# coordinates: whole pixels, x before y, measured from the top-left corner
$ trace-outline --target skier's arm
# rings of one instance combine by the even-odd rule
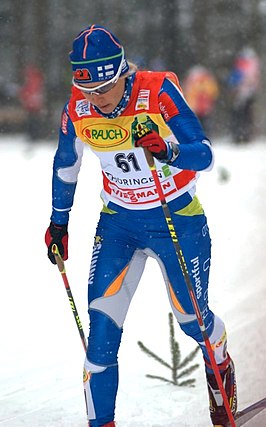
[[[181,169],[193,170],[197,171],[204,170],[211,170],[213,163],[213,154],[210,141],[206,136],[199,121],[188,105],[179,87],[171,81],[167,79],[165,79],[159,93],[159,103],[162,116],[174,135],[178,142],[178,149],[179,153],[176,159],[171,164]]]
[[[67,224],[69,219],[69,213],[72,207],[77,183],[78,175],[80,169],[84,144],[77,138],[73,124],[68,114],[67,104],[63,111],[62,116],[61,126],[59,134],[59,144],[54,159],[53,168],[52,191],[52,210],[51,221],[56,224],[60,225]]]

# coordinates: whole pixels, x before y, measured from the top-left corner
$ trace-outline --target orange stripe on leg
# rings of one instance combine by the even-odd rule
[[[122,285],[123,281],[128,269],[128,266],[124,268],[124,269],[110,285],[106,291],[105,290],[104,297],[106,297],[111,296],[117,293],[120,289]]]
[[[170,284],[169,282],[169,288],[172,301],[175,307],[180,313],[185,314],[186,314],[186,313],[175,295],[171,285]]]

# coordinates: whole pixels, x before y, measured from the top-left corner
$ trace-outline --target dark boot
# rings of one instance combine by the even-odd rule
[[[229,421],[228,416],[226,411],[221,393],[217,384],[215,376],[209,368],[209,364],[206,364],[206,374],[207,378],[208,390],[210,402],[210,415],[213,425],[218,427],[223,426]],[[227,359],[222,365],[218,365],[230,408],[231,408],[232,414],[235,415],[237,408],[237,393],[235,373],[234,364],[229,355]]]

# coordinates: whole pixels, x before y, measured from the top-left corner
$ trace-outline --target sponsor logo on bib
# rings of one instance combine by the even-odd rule
[[[109,124],[103,125],[105,124],[99,124],[95,123],[84,128],[82,133],[86,138],[90,145],[99,148],[108,148],[118,146],[124,143],[128,139],[129,135],[129,131],[121,126],[114,124],[111,127]]]

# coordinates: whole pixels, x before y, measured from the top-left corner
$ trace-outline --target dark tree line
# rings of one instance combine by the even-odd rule
[[[146,1],[140,0],[88,0],[84,2],[75,2],[68,0],[0,0],[0,25],[1,59],[0,80],[2,86],[6,80],[19,84],[21,80],[23,67],[29,63],[35,63],[44,71],[48,105],[53,105],[53,110],[56,114],[68,94],[71,78],[71,73],[68,56],[73,38],[82,28],[92,23],[102,24],[112,29],[124,43],[128,59],[138,62],[142,67],[153,68],[161,61],[163,68],[175,71],[181,80],[189,67],[196,64],[201,64],[211,69],[222,84],[231,66],[236,53],[243,45],[252,45],[261,57],[262,63],[266,63],[266,0],[169,0],[165,1],[157,0]],[[226,107],[226,99],[222,99],[220,107],[222,112]],[[261,99],[261,110],[266,109]]]

